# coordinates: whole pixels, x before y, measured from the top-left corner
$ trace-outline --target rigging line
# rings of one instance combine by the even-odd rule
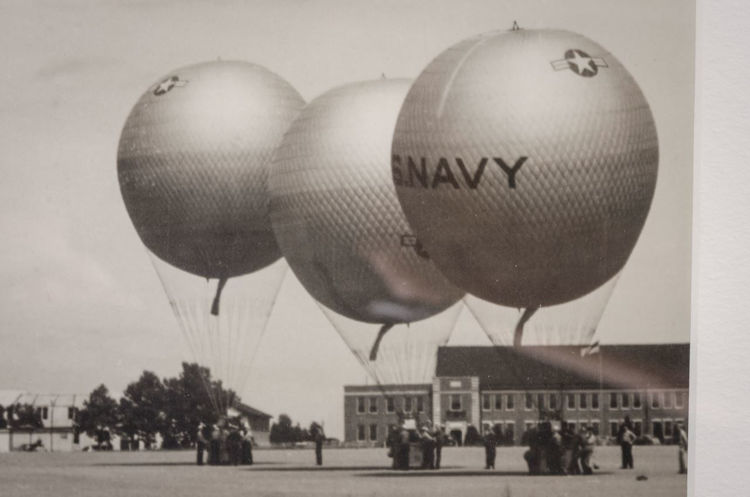
[[[262,325],[256,341],[253,348],[248,365],[248,370],[242,381],[241,386],[244,390],[249,379],[250,372],[254,363],[257,354],[269,324],[271,315],[275,307],[287,274],[288,272],[288,265],[282,262],[282,266],[278,269],[281,273],[278,278],[274,295],[271,301],[271,305],[264,310],[264,317]],[[248,321],[252,321],[252,316],[248,316]]]
[[[164,291],[166,292],[167,298],[178,323],[178,327],[185,335],[185,330],[188,326],[183,317],[177,300],[171,296],[175,294],[173,289],[168,284],[165,277],[160,270],[155,256],[149,251],[150,259]],[[191,349],[191,353],[195,356],[196,354],[189,338],[188,339],[188,345]],[[210,391],[209,394],[209,401],[214,404],[211,398]]]

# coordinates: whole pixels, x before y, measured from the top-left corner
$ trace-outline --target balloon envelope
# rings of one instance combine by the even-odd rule
[[[397,115],[410,84],[408,80],[384,80],[356,83],[332,90],[314,100],[303,110],[285,135],[269,173],[270,212],[275,234],[282,251],[294,273],[312,296],[328,308],[351,319],[371,323],[406,323],[420,320],[441,312],[460,299],[463,293],[447,282],[420,247],[402,213],[390,175],[390,147]]]
[[[415,81],[400,112],[393,141],[392,155],[393,179],[406,217],[438,267],[453,283],[480,298],[506,306],[529,308],[563,303],[583,296],[613,277],[624,265],[640,234],[651,203],[657,177],[658,147],[656,131],[650,108],[634,79],[614,56],[595,42],[573,32],[549,30],[521,30],[480,36],[462,42],[440,54]]]
[[[249,63],[220,61],[192,65],[171,72],[147,90],[133,108],[122,131],[118,154],[118,173],[122,195],[132,221],[142,241],[159,258],[181,269],[206,278],[226,278],[251,272],[268,265],[281,257],[268,220],[266,187],[267,167],[283,134],[305,103],[300,95],[283,79],[264,68]]]

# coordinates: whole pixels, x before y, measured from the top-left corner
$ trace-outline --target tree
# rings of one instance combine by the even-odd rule
[[[272,424],[269,436],[270,442],[274,444],[285,444],[294,442],[294,436],[291,418],[285,414],[279,414],[278,421]]]
[[[167,401],[166,388],[160,379],[153,373],[149,371],[143,371],[140,378],[127,386],[119,405],[119,414],[121,431],[125,427],[144,441],[146,447],[150,447],[155,441],[155,435],[160,432],[165,440],[169,437],[170,433],[168,420],[165,412]]]
[[[183,362],[181,375],[176,378],[169,378],[164,381],[167,398],[167,405],[166,409],[167,417],[172,424],[173,435],[177,444],[184,447],[193,445],[196,441],[198,428],[201,422],[209,425],[215,423],[219,418],[218,406],[214,406],[217,395],[228,395],[222,388],[220,383],[211,381],[209,369],[194,363]]]
[[[14,429],[31,429],[42,428],[43,424],[40,411],[29,404],[18,404],[9,406],[7,415],[9,426]]]
[[[91,392],[89,399],[84,402],[84,406],[79,415],[79,426],[81,430],[86,432],[87,435],[95,439],[97,448],[102,448],[110,443],[110,434],[117,427],[118,421],[118,408],[117,403],[114,399],[110,397],[107,387],[102,384]]]

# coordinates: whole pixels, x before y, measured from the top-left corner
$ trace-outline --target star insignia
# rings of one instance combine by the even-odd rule
[[[553,69],[559,71],[568,69],[580,76],[585,77],[592,77],[597,75],[600,68],[604,68],[609,67],[603,58],[590,56],[585,52],[579,49],[570,49],[565,52],[563,59],[559,59],[551,62]]]
[[[181,87],[188,83],[186,80],[180,80],[178,76],[172,76],[167,78],[158,84],[153,91],[153,95],[159,96],[164,95],[175,87]]]

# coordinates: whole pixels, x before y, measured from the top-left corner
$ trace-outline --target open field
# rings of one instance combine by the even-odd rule
[[[259,450],[254,453],[257,464],[252,466],[224,467],[194,466],[194,452],[78,453],[22,453],[0,454],[0,495],[4,497],[26,496],[45,497],[155,496],[214,497],[241,495],[264,496],[290,495],[299,496],[395,496],[399,495],[424,496],[561,497],[565,496],[588,497],[600,496],[613,497],[686,496],[686,476],[677,474],[677,447],[634,447],[635,470],[619,470],[619,447],[597,447],[595,459],[600,468],[594,476],[527,476],[522,455],[524,448],[498,448],[496,471],[484,471],[483,448],[447,448],[443,450],[443,469],[436,471],[418,471],[400,472],[390,470],[385,449],[345,449],[324,451],[324,467],[315,467],[313,450]],[[636,481],[637,475],[647,475],[648,481]]]

